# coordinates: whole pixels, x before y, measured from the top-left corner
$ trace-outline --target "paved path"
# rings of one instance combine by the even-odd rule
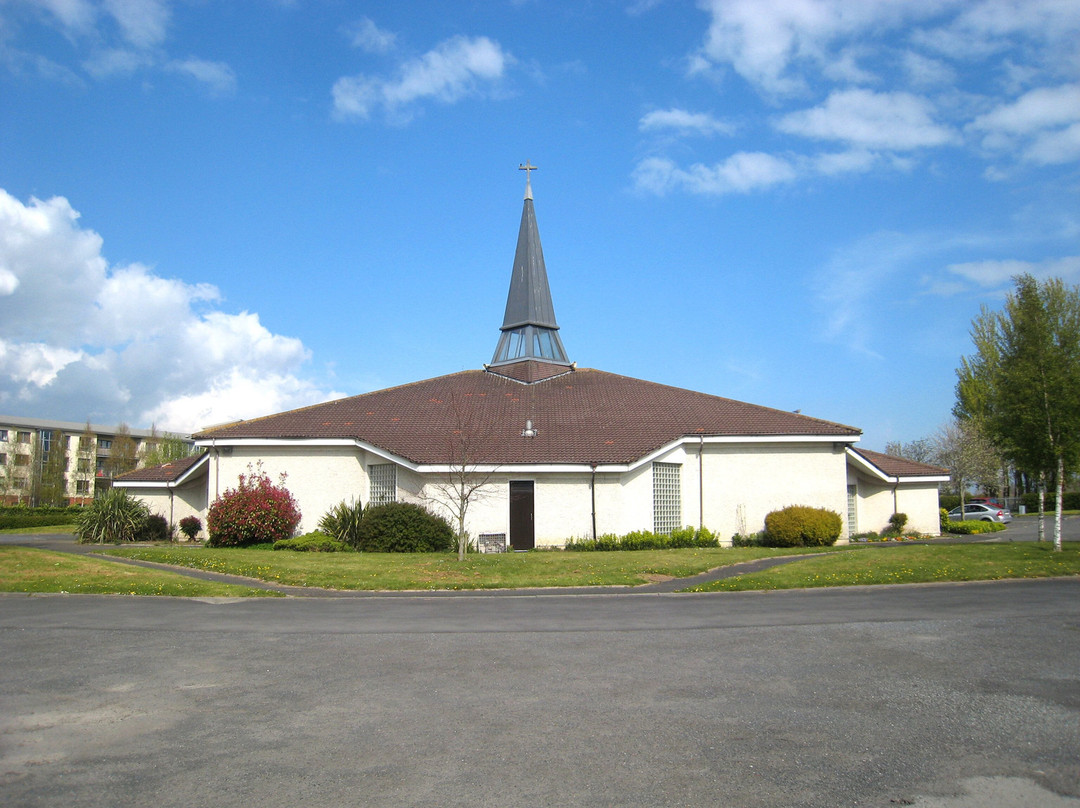
[[[1080,579],[693,595],[639,594],[348,598],[208,599],[9,595],[0,597],[0,802],[5,806],[156,806],[491,806],[916,806],[920,808],[1003,808],[1010,805],[1080,808]]]

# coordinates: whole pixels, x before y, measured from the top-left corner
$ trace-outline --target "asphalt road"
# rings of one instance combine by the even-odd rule
[[[763,593],[564,595],[222,600],[76,596],[0,596],[0,804],[7,806],[503,806],[915,806],[919,808],[1080,807],[1080,579]]]

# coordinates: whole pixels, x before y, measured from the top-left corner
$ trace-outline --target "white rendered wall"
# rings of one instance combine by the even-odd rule
[[[362,463],[364,452],[353,446],[330,447],[280,446],[235,447],[230,454],[221,453],[216,458],[212,450],[209,460],[209,504],[228,489],[237,487],[240,474],[249,474],[261,460],[263,470],[276,485],[282,473],[286,474],[285,485],[297,502],[302,518],[297,530],[301,534],[315,530],[320,519],[329,509],[341,502],[356,498],[366,504],[368,499],[368,479]]]
[[[905,528],[933,536],[940,535],[939,492],[937,483],[903,483],[896,486],[853,473],[850,478],[852,483],[858,486],[856,519],[858,532],[881,532],[889,526],[889,520],[894,512],[904,513],[909,517]]]
[[[837,512],[846,523],[846,454],[831,443],[758,445],[705,443],[702,465],[704,480],[704,526],[714,531],[725,544],[737,532],[755,533],[764,529],[764,518],[770,512],[791,505],[805,505]],[[688,514],[687,499],[692,507],[690,524],[697,526],[697,457],[694,453],[684,475],[684,518]],[[841,538],[847,538],[845,525]]]
[[[185,536],[178,531],[179,521],[189,516],[196,516],[203,525],[203,531],[201,535],[205,538],[207,500],[206,495],[206,475],[200,475],[181,486],[171,490],[162,488],[148,488],[126,487],[127,493],[146,504],[152,513],[163,516],[171,525],[177,528],[177,537],[181,540],[186,540]]]

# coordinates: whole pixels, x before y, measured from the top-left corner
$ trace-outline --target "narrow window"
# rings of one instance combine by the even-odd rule
[[[857,532],[857,485],[849,485],[847,488],[847,508],[848,536],[854,536]]]
[[[396,501],[396,466],[392,464],[375,464],[368,467],[369,479],[369,505],[374,505]]]
[[[653,480],[653,511],[654,521],[653,532],[660,534],[668,534],[682,526],[681,499],[681,465],[675,464],[654,462],[652,466]]]

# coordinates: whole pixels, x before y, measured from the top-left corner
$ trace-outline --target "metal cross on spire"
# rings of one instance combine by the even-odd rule
[[[530,200],[532,199],[531,182],[531,171],[539,169],[528,161],[524,164],[519,164],[519,170],[523,170],[526,171],[527,180],[525,198]]]

